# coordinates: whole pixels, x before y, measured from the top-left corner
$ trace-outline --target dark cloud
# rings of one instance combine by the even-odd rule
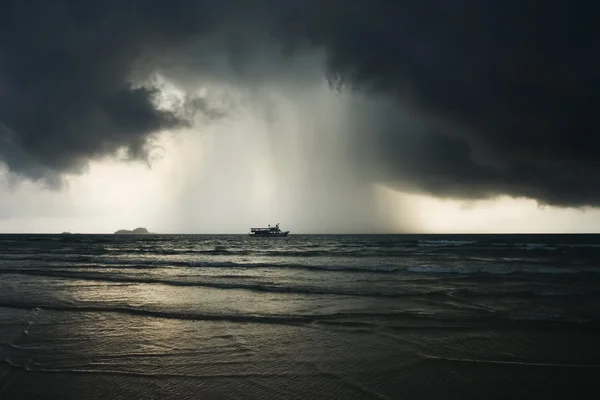
[[[370,158],[380,179],[437,195],[474,198],[505,194],[535,198],[543,203],[562,205],[600,205],[600,169],[598,124],[595,113],[600,103],[600,61],[597,49],[598,31],[595,26],[593,5],[582,1],[517,1],[485,2],[473,0],[445,1],[423,1],[328,2],[332,7],[325,12],[316,6],[293,19],[291,34],[300,43],[321,46],[327,49],[329,70],[332,82],[374,94],[383,94],[396,98],[398,107],[421,116],[424,123],[411,133],[390,113],[367,117],[360,144],[371,148]]]
[[[133,157],[143,158],[152,133],[188,123],[189,113],[158,108],[153,99],[157,89],[147,81],[155,69],[186,62],[208,75],[221,73],[218,57],[224,57],[242,77],[256,52],[275,60],[268,71],[276,70],[280,55],[274,55],[273,49],[296,55],[310,48],[326,52],[326,73],[334,85],[357,91],[388,105],[357,109],[356,134],[348,137],[357,146],[356,163],[363,163],[370,177],[406,189],[453,197],[480,198],[504,194],[529,197],[551,205],[600,205],[600,163],[596,111],[599,104],[600,84],[595,13],[590,2],[512,0],[489,2],[474,0],[359,0],[137,1],[3,1],[0,7],[0,155],[12,171],[40,179],[50,172],[78,171],[88,160],[126,148]],[[409,121],[398,116],[399,110],[417,116]]]
[[[198,99],[166,109],[159,105],[160,90],[151,80],[152,67],[139,63],[160,55],[160,50],[201,31],[209,25],[203,6],[183,1],[166,2],[124,1],[5,1],[0,4],[0,149],[0,157],[12,171],[36,179],[55,180],[58,174],[66,172],[80,172],[91,159],[113,154],[124,149],[130,158],[146,159],[152,135],[158,131],[188,125],[196,109],[207,113],[212,117],[217,110],[211,109],[204,100]]]

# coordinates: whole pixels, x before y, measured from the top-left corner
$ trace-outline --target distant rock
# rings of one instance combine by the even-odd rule
[[[73,233],[66,231],[64,232],[62,232],[61,235],[70,235]]]
[[[128,230],[122,229],[115,232],[114,234],[150,234],[150,233],[146,228],[140,227],[133,230]]]

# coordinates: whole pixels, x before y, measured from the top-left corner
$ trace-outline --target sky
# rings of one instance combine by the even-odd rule
[[[517,232],[597,232],[600,225],[600,162],[596,110],[600,102],[598,34],[588,2],[509,0],[501,2],[422,0],[194,0],[107,0],[102,2],[7,0],[0,3],[0,232],[109,232],[141,226],[163,233],[245,233],[251,227],[277,223],[294,233]]]

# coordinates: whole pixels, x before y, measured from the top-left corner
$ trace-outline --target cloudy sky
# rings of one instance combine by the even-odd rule
[[[585,1],[481,0],[111,0],[101,1],[59,0],[0,1],[0,232],[104,232],[144,226],[155,232],[244,233],[251,226],[278,222],[293,232],[596,232],[600,223],[600,141],[596,111],[600,101],[598,34],[594,13]]]

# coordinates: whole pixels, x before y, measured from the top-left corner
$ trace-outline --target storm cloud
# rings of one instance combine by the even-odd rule
[[[194,113],[216,113],[205,100],[184,101],[169,107],[161,106],[161,89],[152,76],[160,70],[176,71],[181,63],[205,77],[246,79],[255,54],[273,61],[260,64],[265,79],[286,67],[281,60],[317,50],[325,55],[321,70],[335,89],[359,94],[347,136],[351,154],[368,179],[405,190],[423,192],[443,197],[486,198],[504,194],[535,199],[541,203],[564,206],[600,205],[600,163],[596,113],[600,95],[598,36],[589,2],[512,0],[492,2],[469,0],[445,1],[332,0],[114,1],[97,2],[28,0],[0,2],[0,158],[12,172],[31,178],[47,180],[64,173],[82,171],[89,160],[106,157],[124,149],[130,158],[145,159],[155,133],[193,124]],[[221,58],[231,66],[232,75],[222,76]]]

